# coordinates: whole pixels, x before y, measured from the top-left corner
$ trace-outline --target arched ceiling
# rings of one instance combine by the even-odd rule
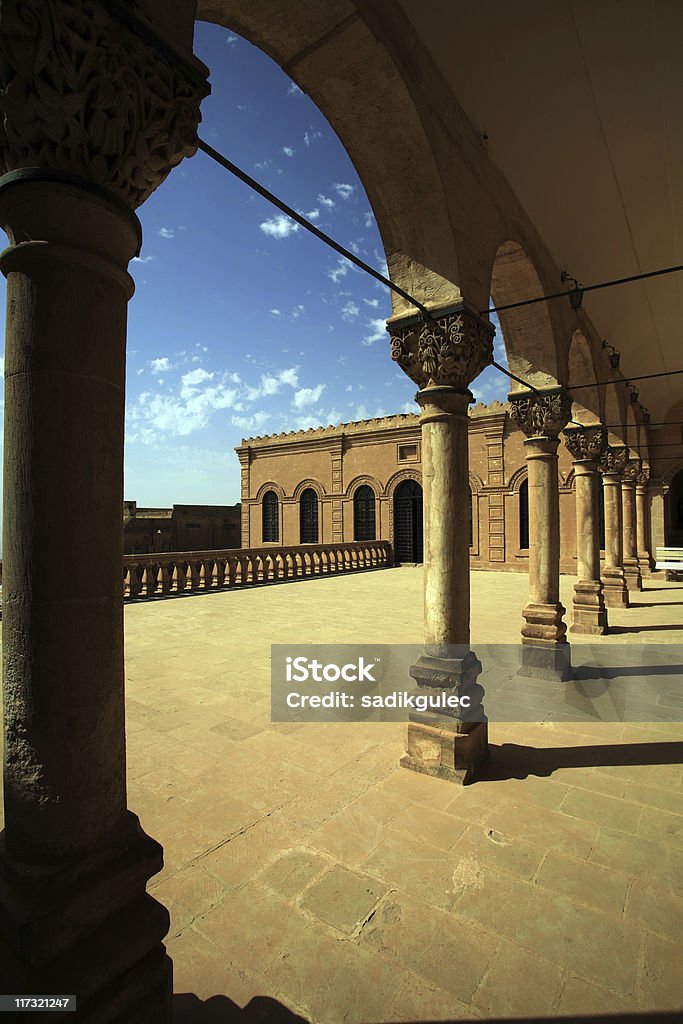
[[[683,4],[672,0],[553,0],[521,0],[506,4],[496,0],[399,0],[403,10],[477,132],[488,135],[488,154],[511,186],[557,264],[586,285],[683,263],[683,66]],[[622,352],[621,368],[626,376],[683,368],[683,273],[586,295],[583,305],[599,333]],[[683,376],[637,384],[642,402],[660,417],[683,393]]]

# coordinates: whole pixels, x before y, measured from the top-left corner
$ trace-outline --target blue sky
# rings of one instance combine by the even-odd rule
[[[129,308],[125,474],[125,498],[146,506],[180,503],[233,503],[239,500],[239,465],[233,450],[243,437],[416,410],[414,385],[391,360],[384,322],[392,310],[388,289],[352,266],[200,152],[182,163],[139,210],[145,240],[140,258],[130,265],[137,289]],[[212,94],[203,102],[200,132],[205,140],[367,262],[386,274],[382,243],[364,189],[343,146],[319,110],[268,57],[239,37],[213,25],[197,24],[194,51],[211,69]],[[474,383],[475,396],[480,400],[504,399],[508,389],[505,377],[490,368]]]

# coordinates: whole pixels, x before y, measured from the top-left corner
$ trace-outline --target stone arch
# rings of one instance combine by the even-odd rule
[[[476,474],[470,470],[469,473],[469,486],[473,494],[479,494],[483,488],[484,484],[480,477]]]
[[[397,487],[403,482],[407,480],[413,480],[423,486],[421,471],[405,469],[397,472],[389,479],[385,488],[385,494],[392,498]]]
[[[523,465],[516,470],[512,475],[508,483],[508,489],[510,494],[518,494],[522,484],[528,477],[528,470],[526,465]]]
[[[391,277],[417,299],[438,306],[460,301],[459,276],[456,242],[438,160],[410,85],[411,68],[400,67],[401,58],[372,27],[372,13],[364,10],[341,18],[336,4],[324,5],[313,16],[311,7],[301,4],[250,3],[245,0],[198,0],[196,19],[212,22],[239,34],[272,58],[318,106],[347,151],[363,183],[381,235]],[[415,313],[414,306],[392,292],[393,315]],[[342,75],[329,72],[338,66],[344,69]],[[368,104],[367,97],[378,97],[377,101]]]
[[[303,492],[307,489],[311,488],[316,492],[319,500],[321,500],[325,495],[325,491],[322,485],[317,481],[311,478],[307,478],[298,483],[293,493],[293,497],[294,501],[299,501]]]
[[[627,445],[631,451],[632,457],[640,456],[639,434],[638,425],[635,413],[634,403],[629,401],[627,405],[626,422],[626,431],[625,440]]]
[[[385,494],[381,484],[374,476],[368,475],[359,475],[354,478],[347,487],[345,493],[345,498],[352,498],[356,490],[363,485],[369,486],[373,490],[376,499]]]
[[[255,496],[256,501],[260,502],[268,491],[273,491],[277,496],[280,503],[285,497],[285,492],[281,485],[271,481],[269,481],[260,486]]]
[[[568,354],[566,379],[569,387],[578,389],[570,392],[572,399],[572,420],[578,423],[587,424],[594,423],[600,419],[601,410],[599,389],[597,385],[598,380],[592,348],[586,334],[579,328],[572,333]]]
[[[624,382],[616,381],[606,384],[603,389],[602,404],[602,421],[607,428],[609,444],[618,445],[625,443],[626,431],[625,425],[626,421],[626,413],[623,392],[623,387],[618,386]]]
[[[556,386],[560,376],[559,346],[557,340],[560,335],[560,326],[557,315],[552,310],[552,303],[542,302],[520,308],[502,311],[498,314],[510,371],[537,387]],[[496,308],[549,293],[550,288],[544,288],[536,267],[521,244],[513,240],[506,240],[498,247],[491,269],[490,293]],[[511,391],[523,390],[519,384],[511,380]]]

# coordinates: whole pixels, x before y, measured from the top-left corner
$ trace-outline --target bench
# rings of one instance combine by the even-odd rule
[[[683,575],[683,548],[664,547],[656,549],[656,556],[655,571],[666,571],[668,576],[678,577],[679,575]]]

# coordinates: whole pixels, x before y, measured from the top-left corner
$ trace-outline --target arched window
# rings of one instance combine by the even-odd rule
[[[399,484],[394,493],[393,507],[394,521],[394,556],[398,564],[422,563],[423,559],[423,493],[421,485],[415,481],[408,479]]]
[[[528,479],[526,479],[520,484],[519,495],[519,546],[520,550],[529,550],[529,515],[528,492]]]
[[[473,545],[473,493],[471,487],[468,487],[469,499],[469,547],[471,548]]]
[[[369,485],[362,485],[356,489],[354,496],[354,540],[359,541],[376,540],[376,520],[375,493]]]
[[[599,546],[601,551],[605,549],[605,515],[604,492],[601,478],[599,482],[598,493],[598,518]]]
[[[300,543],[305,544],[309,543],[318,544],[318,497],[316,492],[312,488],[308,488],[301,493],[300,504]]]
[[[277,494],[271,490],[265,493],[262,500],[262,541],[265,543],[279,541],[279,504]]]

